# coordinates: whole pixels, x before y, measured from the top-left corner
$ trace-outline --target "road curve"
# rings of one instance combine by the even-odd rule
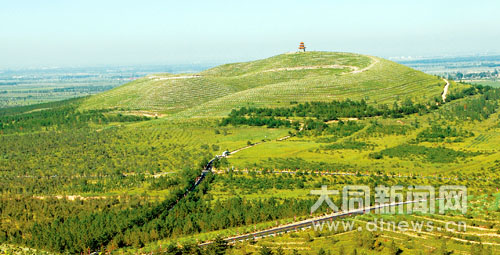
[[[449,82],[447,79],[442,79],[446,82],[446,86],[445,84],[444,89],[442,94],[442,98],[443,102],[445,102],[447,95],[450,83]]]
[[[361,73],[370,69],[380,61],[375,57],[371,56],[368,56],[369,58],[373,60],[371,64],[364,68],[352,71],[353,72],[349,72],[352,74]]]

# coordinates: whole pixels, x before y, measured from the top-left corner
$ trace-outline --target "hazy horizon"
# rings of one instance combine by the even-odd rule
[[[500,50],[500,32],[497,28],[500,18],[495,12],[500,8],[500,3],[489,0],[477,1],[473,3],[466,1],[442,1],[438,3],[426,0],[413,3],[398,1],[385,1],[373,3],[369,1],[348,2],[340,1],[335,3],[324,1],[305,2],[301,1],[256,1],[241,3],[226,1],[174,1],[136,1],[61,1],[41,2],[30,0],[3,3],[0,13],[2,28],[0,35],[0,69],[54,66],[64,67],[79,66],[113,66],[223,63],[256,59],[296,50],[299,42],[304,41],[309,50],[354,52],[385,57],[410,56],[441,56],[474,55],[487,53],[498,54]]]

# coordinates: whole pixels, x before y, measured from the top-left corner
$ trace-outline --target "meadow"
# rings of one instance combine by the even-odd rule
[[[363,99],[372,104],[400,102],[407,97],[416,102],[426,102],[439,96],[446,82],[441,79],[383,59],[348,53],[308,52],[303,54],[284,54],[257,61],[224,65],[194,74],[162,75],[152,75],[90,98],[82,105],[80,109],[117,109],[125,112],[143,110],[151,113],[172,115],[172,118],[181,119],[196,117],[223,117],[232,110],[245,106],[269,106],[274,107],[289,106],[290,102],[306,102],[316,100],[326,101],[347,99],[358,100]]]

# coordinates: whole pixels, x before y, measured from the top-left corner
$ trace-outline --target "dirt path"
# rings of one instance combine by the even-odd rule
[[[359,67],[346,65],[319,65],[315,66],[302,66],[294,67],[278,68],[261,71],[261,73],[273,72],[286,71],[305,70],[325,69],[341,69],[346,68],[353,69],[353,71],[358,70],[359,70]]]
[[[376,58],[371,56],[368,57],[373,61],[367,67],[360,69],[360,68],[356,66],[346,65],[328,65],[306,66],[292,67],[280,68],[270,69],[262,71],[260,73],[273,72],[285,71],[304,70],[327,69],[340,69],[347,68],[353,70],[347,73],[349,74],[353,74],[360,73],[366,71],[370,69],[376,64],[380,61]]]
[[[376,58],[372,56],[369,56],[370,59],[372,59],[372,63],[368,66],[362,69],[351,71],[353,72],[349,72],[352,74],[359,73],[361,73],[370,69],[375,65],[380,61]]]
[[[262,143],[263,142],[258,142],[260,143],[256,143],[243,147],[230,152],[229,156],[227,157],[229,157],[234,154],[240,151],[250,148]]]
[[[186,76],[182,76],[166,77],[150,76],[147,78],[151,79],[158,80],[171,80],[184,79],[199,78],[202,76],[200,75],[184,75]]]
[[[446,82],[446,86],[445,84],[444,89],[442,94],[442,98],[443,102],[445,102],[447,95],[450,83],[449,82],[447,79],[442,79]]]
[[[226,157],[229,157],[234,154],[242,150],[244,150],[255,146],[267,142],[265,141],[261,142],[260,142],[249,145],[235,150],[230,152],[229,156]],[[286,140],[292,136],[289,135],[287,136],[286,136],[276,139],[276,141],[282,141]],[[303,130],[303,126],[302,122],[299,131],[299,132]]]
[[[379,62],[378,58],[371,56],[367,56],[373,61],[368,66],[360,69],[359,67],[350,65],[327,65],[305,66],[289,67],[281,68],[277,68],[265,70],[256,73],[278,72],[281,71],[309,70],[322,69],[342,69],[347,68],[352,70],[346,74],[352,74],[361,73],[370,69]],[[161,80],[173,80],[184,79],[199,78],[203,76],[197,74],[195,75],[174,76],[172,77],[159,77],[154,75],[147,77],[156,81]],[[245,74],[242,76],[256,74],[254,73],[250,73],[249,74]]]
[[[86,197],[79,195],[56,195],[54,196],[33,196],[33,198],[42,200],[50,198],[62,199],[66,199],[72,201],[76,200],[77,199],[81,200],[100,199],[106,199],[110,197],[102,196],[92,196]]]

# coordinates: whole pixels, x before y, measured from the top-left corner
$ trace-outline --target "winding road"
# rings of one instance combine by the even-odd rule
[[[444,89],[442,94],[442,98],[443,102],[445,102],[447,95],[450,83],[449,82],[447,79],[442,79],[446,82],[446,86],[445,84]]]
[[[295,231],[298,229],[303,229],[312,227],[316,224],[340,218],[367,213],[374,210],[386,207],[391,207],[406,204],[418,203],[427,201],[427,199],[422,200],[408,201],[389,204],[379,205],[357,209],[345,212],[339,212],[293,223],[268,229],[231,237],[224,239],[227,243],[233,243],[239,241],[252,240],[256,238],[260,238],[273,235],[284,232]],[[220,156],[217,156],[209,161],[201,173],[199,177],[197,177],[194,184],[189,188],[186,191],[176,204],[173,205],[169,210],[173,209],[183,197],[185,197],[201,183],[209,172],[212,172],[213,162]],[[361,73],[371,68],[380,61],[376,58],[370,57],[373,61],[370,65],[362,69],[355,68],[349,73]],[[442,95],[443,102],[445,102],[449,87],[450,84],[448,80],[443,79],[446,83]],[[245,149],[250,148],[261,143],[257,143],[232,151],[230,155],[231,155]],[[327,67],[321,66],[315,67],[299,67],[305,69],[332,68],[338,68],[341,66],[329,66]],[[191,78],[196,78],[200,76],[192,76],[188,77],[175,77],[179,79]],[[205,246],[213,243],[210,241],[200,244],[200,246]],[[280,141],[289,138],[289,136],[287,136],[276,140]],[[288,69],[282,69],[285,70],[300,70],[293,68]],[[270,71],[279,71],[277,70],[267,70]],[[345,174],[352,174],[350,173],[342,173]]]
[[[252,72],[244,75],[243,76],[253,75],[257,73],[277,72],[284,71],[308,70],[325,69],[342,69],[347,68],[352,70],[344,74],[355,74],[364,72],[372,68],[375,64],[379,63],[379,59],[372,56],[368,56],[372,61],[367,67],[361,68],[357,66],[347,65],[340,65],[336,64],[332,65],[326,65],[306,66],[302,66],[279,68],[269,69],[256,72]],[[197,74],[195,75],[190,75],[174,76],[164,77],[152,75],[147,77],[150,79],[156,80],[175,80],[186,79],[199,78],[203,76]]]
[[[200,175],[196,178],[195,182],[191,187],[187,189],[183,195],[178,201],[177,203],[172,206],[169,210],[172,210],[179,201],[184,197],[185,197],[201,183],[209,172],[212,172],[213,162],[221,156],[217,156],[210,160],[202,171]],[[442,94],[442,98],[443,102],[445,102],[449,87],[450,83],[447,79],[443,79],[446,83]],[[254,144],[243,147],[230,152],[229,156],[230,156],[242,150],[250,148],[262,143],[264,142],[260,142]],[[363,69],[357,70],[356,71],[362,72],[369,69],[379,61],[375,58],[371,57],[374,61],[368,66]],[[328,174],[343,175],[355,175],[352,173],[330,173]],[[280,141],[285,140],[291,136],[286,136],[276,140]],[[330,216],[329,220],[332,217],[342,217],[342,213],[341,215]],[[289,173],[293,173],[290,170]],[[326,174],[325,172],[320,174]],[[407,175],[402,177],[408,177]],[[414,203],[410,201],[409,203]]]

